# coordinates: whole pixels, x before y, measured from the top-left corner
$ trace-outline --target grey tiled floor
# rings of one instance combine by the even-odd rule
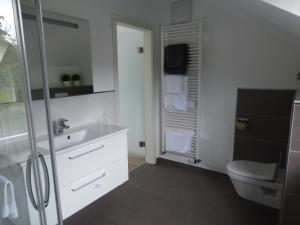
[[[133,171],[130,175],[130,181],[110,193],[79,212],[65,221],[65,225],[276,225],[278,213],[277,211],[242,199],[237,196],[228,177],[225,175],[187,166],[164,160],[160,160],[156,166],[146,164]]]

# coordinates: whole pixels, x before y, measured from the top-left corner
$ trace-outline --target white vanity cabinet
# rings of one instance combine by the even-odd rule
[[[61,193],[62,201],[63,217],[66,218],[70,216],[91,203],[112,190],[128,180],[128,172],[126,172],[128,168],[127,161],[126,159],[121,159],[97,171],[86,177],[82,178],[75,182],[68,185],[62,189]]]
[[[70,216],[128,180],[127,131],[122,131],[99,139],[88,145],[69,151],[57,156],[58,175],[60,186],[63,217],[64,219]]]
[[[81,147],[74,147],[71,151],[67,151],[62,154],[58,153],[56,159],[57,159],[58,175],[60,186],[65,186],[75,182],[84,177],[92,173],[109,165],[114,162],[119,160],[123,158],[127,158],[127,133],[125,132],[118,133],[109,135],[103,138],[98,139],[91,143],[85,145]]]
[[[128,180],[128,161],[127,138],[127,130],[123,129],[89,141],[72,147],[57,151],[56,155],[58,176],[59,183],[63,217],[65,219],[72,215],[114,189]],[[53,225],[57,224],[56,207],[54,196],[53,180],[50,179],[50,197],[48,206],[46,208],[46,214],[48,219],[49,225]],[[29,217],[32,224],[38,224],[37,217],[37,212],[34,208],[27,193]],[[51,165],[49,156],[46,156],[45,159],[49,173],[49,177],[52,177]],[[24,178],[26,180],[26,163],[22,163]],[[42,182],[45,180],[42,172]]]

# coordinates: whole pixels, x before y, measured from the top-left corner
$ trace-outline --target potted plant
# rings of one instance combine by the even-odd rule
[[[74,87],[75,86],[80,86],[80,81],[81,79],[79,74],[74,74],[73,76],[72,74],[72,79]]]
[[[61,77],[61,81],[63,86],[66,87],[70,87],[71,85],[71,79],[69,75],[67,74],[63,74]]]

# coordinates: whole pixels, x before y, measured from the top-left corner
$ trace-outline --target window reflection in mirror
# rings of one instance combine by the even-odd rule
[[[23,89],[23,81],[20,69],[18,50],[18,44],[17,42],[12,1],[0,1],[0,153],[2,148],[3,140],[23,134],[26,134],[27,129]]]
[[[5,103],[18,102],[22,100],[22,83],[20,75],[20,70],[18,60],[18,55],[17,48],[15,31],[14,27],[13,18],[11,14],[7,13],[7,14],[3,11],[0,16],[0,103]]]

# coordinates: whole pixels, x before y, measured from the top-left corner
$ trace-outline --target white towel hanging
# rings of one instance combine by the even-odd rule
[[[182,75],[166,75],[164,76],[165,92],[167,94],[180,94],[182,93],[183,85],[183,80],[184,76]]]
[[[178,153],[183,154],[189,154],[191,153],[192,135],[187,133],[170,131],[166,131],[165,134],[165,139],[166,147],[165,145],[166,151]]]
[[[169,81],[164,83],[167,85],[166,86],[164,90],[169,89],[173,86],[174,88],[179,89],[177,86],[179,86],[178,83],[181,83],[181,92],[178,94],[171,94],[166,91],[165,91],[164,96],[164,107],[166,111],[171,111],[169,112],[176,111],[186,111],[187,109],[187,104],[188,84],[188,77],[186,77],[182,76],[182,82],[178,82],[178,78],[177,81],[175,78],[174,80],[167,78],[168,80]],[[172,86],[170,83],[170,82],[174,83],[173,84]],[[166,84],[167,83],[169,83],[170,84]]]
[[[15,198],[14,187],[11,181],[10,181],[6,178],[4,176],[0,175],[0,206],[1,214],[2,218],[17,218],[18,216],[18,211]]]

